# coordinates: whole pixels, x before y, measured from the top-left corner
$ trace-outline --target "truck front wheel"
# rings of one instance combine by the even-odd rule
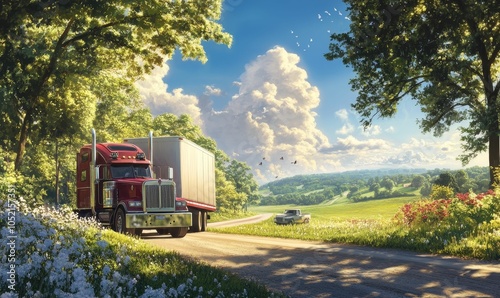
[[[121,208],[119,208],[116,214],[114,219],[114,223],[115,231],[119,233],[126,234],[138,235],[139,237],[142,233],[142,229],[136,229],[126,228],[126,220],[125,211]]]
[[[188,227],[178,227],[174,228],[171,228],[170,233],[173,238],[182,238],[186,235],[188,231]]]

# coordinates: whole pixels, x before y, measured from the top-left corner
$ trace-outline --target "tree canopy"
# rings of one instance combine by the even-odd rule
[[[21,193],[34,203],[70,203],[74,200],[75,152],[78,147],[89,142],[90,127],[95,127],[99,142],[111,141],[120,142],[125,138],[146,136],[151,129],[155,135],[182,135],[215,154],[217,179],[218,207],[222,210],[235,210],[242,207],[255,193],[235,184],[236,170],[229,166],[230,158],[218,148],[214,140],[204,136],[200,128],[186,115],[163,114],[154,117],[141,100],[134,82],[171,57],[177,49],[185,59],[207,60],[203,45],[204,40],[231,46],[232,38],[218,22],[222,5],[222,0],[146,1],[112,0],[108,1],[84,0],[36,0],[26,1],[0,1],[0,128],[0,189],[15,184],[26,192]],[[256,189],[256,182],[242,163],[237,173],[246,179],[244,184]]]
[[[427,1],[345,0],[351,19],[350,32],[332,34],[329,52],[325,54],[327,60],[341,58],[343,63],[353,68],[356,76],[350,82],[351,88],[359,94],[352,107],[361,115],[364,126],[369,126],[375,117],[390,117],[396,114],[398,104],[407,97],[416,101],[426,116],[418,121],[423,132],[433,132],[435,136],[440,136],[454,124],[461,123],[461,140],[464,153],[459,158],[465,165],[480,152],[489,150],[489,166],[500,166],[499,140],[500,130],[499,124],[500,58],[500,7],[496,1],[476,0]],[[493,183],[493,175],[489,176]]]
[[[73,135],[79,132],[87,132],[98,110],[98,106],[134,95],[133,83],[179,49],[184,58],[200,59],[203,63],[207,59],[201,42],[210,40],[227,45],[231,45],[231,37],[217,21],[221,12],[221,0],[161,1],[135,1],[121,0],[99,1],[78,0],[72,1],[54,0],[36,1],[1,1],[0,6],[0,107],[2,147],[16,152],[15,169],[19,171],[27,144],[34,135],[42,135],[47,139]]]

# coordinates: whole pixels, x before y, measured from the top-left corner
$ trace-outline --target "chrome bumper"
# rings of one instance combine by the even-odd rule
[[[189,212],[185,212],[181,213],[130,213],[126,214],[126,228],[142,228],[144,229],[153,228],[184,227],[188,227],[192,225],[192,214]]]

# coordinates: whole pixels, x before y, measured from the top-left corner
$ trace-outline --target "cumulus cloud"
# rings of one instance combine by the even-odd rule
[[[314,109],[318,107],[320,100],[320,94],[318,88],[309,83],[306,71],[298,65],[300,60],[298,55],[287,52],[284,48],[274,47],[245,66],[245,71],[240,77],[238,93],[234,95],[222,113],[214,111],[203,118],[206,132],[216,140],[218,145],[227,153],[245,161],[255,169],[255,173],[259,179],[267,179],[271,177],[319,171],[329,164],[336,164],[336,161],[321,161],[316,158],[319,149],[330,146],[327,137],[317,128],[315,119],[316,115]]]
[[[376,123],[364,131],[356,128],[350,123],[350,112],[344,108],[333,113],[337,120],[335,133],[340,136],[331,143],[323,132],[316,126],[316,110],[320,102],[320,91],[309,82],[307,72],[299,66],[300,61],[299,56],[276,46],[247,64],[243,73],[233,85],[239,89],[237,93],[231,96],[216,86],[205,86],[205,91],[197,96],[187,94],[181,89],[168,90],[168,86],[163,80],[169,69],[166,64],[156,70],[136,84],[144,101],[151,109],[154,115],[168,112],[178,115],[188,113],[202,129],[205,135],[214,139],[220,148],[230,156],[246,163],[252,168],[255,178],[261,183],[294,175],[366,169],[405,167],[434,168],[457,168],[462,165],[455,159],[462,153],[460,145],[460,135],[458,131],[451,131],[438,139],[419,135],[406,138],[398,138],[391,142],[389,137],[381,137],[382,131],[389,134],[394,133],[397,129],[392,126],[384,129]],[[482,154],[469,165],[488,165],[487,154]],[[219,109],[214,109],[213,102],[216,98]]]
[[[364,127],[359,127],[359,130],[360,128],[362,134],[366,136],[372,136],[379,135],[381,132],[381,127],[378,125],[370,125],[372,126]]]
[[[138,89],[144,103],[149,106],[153,115],[157,115],[165,113],[171,113],[176,115],[187,114],[191,116],[195,124],[202,125],[200,108],[197,96],[184,94],[182,88],[177,88],[170,92],[168,90],[168,85],[163,80],[170,69],[166,63],[159,67],[155,68],[150,74],[145,76],[141,81],[136,82],[136,86]]]
[[[339,130],[334,131],[338,134],[345,135],[352,133],[354,130],[354,126],[349,123],[347,123],[343,125],[342,126]]]
[[[335,112],[335,116],[339,119],[340,119],[343,124],[341,128],[335,131],[337,135],[338,134],[345,135],[352,133],[354,131],[354,127],[349,121],[349,115],[347,110],[346,109],[342,109]]]
[[[348,111],[346,109],[342,109],[335,112],[335,114],[340,120],[344,121],[348,121]]]
[[[205,90],[204,95],[209,96],[213,95],[218,96],[220,96],[222,94],[222,90],[220,88],[216,88],[213,86],[205,86]]]

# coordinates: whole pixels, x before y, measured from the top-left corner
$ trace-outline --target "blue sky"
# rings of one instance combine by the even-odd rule
[[[330,33],[348,31],[350,22],[344,2],[321,0],[300,1],[226,0],[221,22],[227,32],[234,36],[231,48],[211,42],[204,43],[208,59],[206,64],[195,61],[183,61],[178,53],[138,84],[139,90],[154,114],[166,113],[189,114],[208,136],[214,139],[220,148],[232,157],[246,162],[252,167],[255,177],[261,183],[294,175],[380,168],[460,168],[461,164],[456,159],[461,153],[459,139],[456,127],[440,138],[421,133],[416,120],[423,117],[414,101],[408,100],[400,105],[396,117],[389,119],[377,119],[369,130],[363,131],[359,126],[359,116],[350,109],[356,98],[348,83],[355,74],[339,60],[327,61],[323,56],[328,50]],[[469,165],[488,166],[487,157],[484,153]]]

